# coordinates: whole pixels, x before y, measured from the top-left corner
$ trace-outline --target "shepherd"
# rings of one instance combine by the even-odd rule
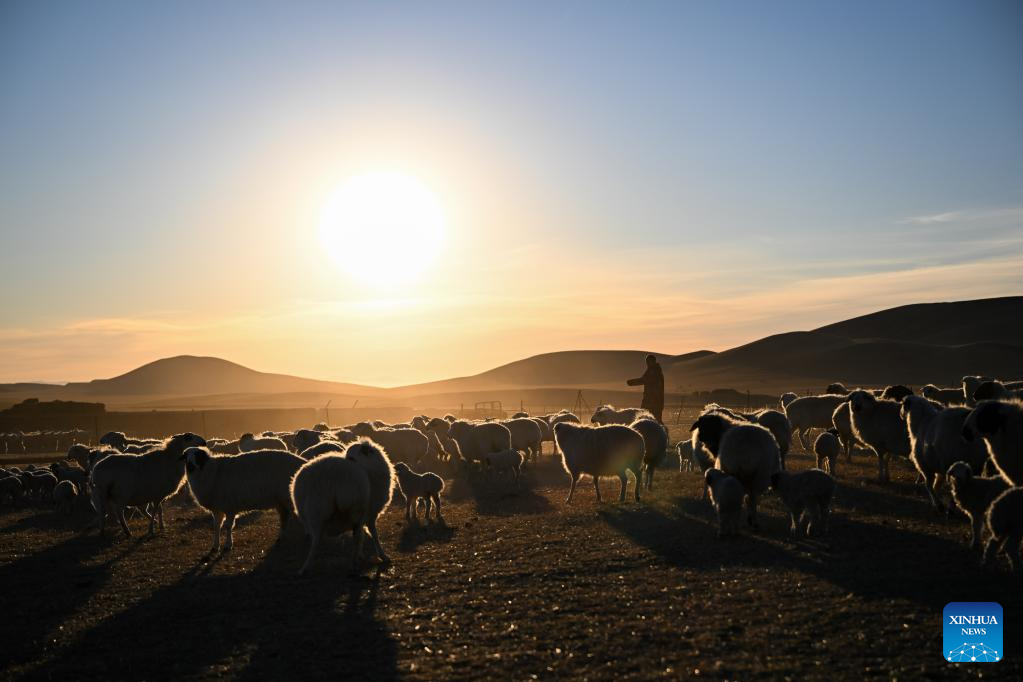
[[[650,354],[646,357],[647,369],[641,377],[628,380],[627,385],[632,386],[644,385],[644,392],[641,407],[650,411],[659,422],[663,423],[662,418],[664,403],[664,378],[662,369],[654,355]]]

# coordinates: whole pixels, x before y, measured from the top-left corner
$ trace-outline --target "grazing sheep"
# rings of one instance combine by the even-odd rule
[[[347,449],[345,445],[336,441],[328,440],[323,440],[307,448],[301,452],[299,456],[303,459],[307,461],[319,456],[332,453],[342,453]]]
[[[9,498],[13,504],[22,499],[25,493],[24,485],[18,476],[6,476],[0,478],[0,501]]]
[[[962,438],[962,430],[971,409],[963,407],[944,407],[940,404],[920,396],[908,396],[902,400],[900,413],[907,426],[911,445],[910,458],[919,473],[923,477],[928,496],[933,507],[938,510],[945,509],[944,504],[939,498],[940,489],[946,473],[953,464],[959,461],[967,462],[974,470],[980,471],[988,456],[982,442],[969,443]]]
[[[827,473],[819,469],[809,469],[797,472],[778,471],[771,476],[771,487],[778,493],[789,512],[791,522],[790,531],[794,536],[802,532],[803,518],[807,517],[806,536],[818,531],[822,534],[827,533],[828,519],[831,502],[836,485],[834,479]]]
[[[833,427],[833,413],[840,403],[847,399],[845,395],[828,394],[816,396],[807,396],[795,399],[785,406],[785,413],[804,450],[810,449],[807,439],[810,430],[814,428],[825,430]]]
[[[981,401],[965,420],[962,432],[962,437],[970,443],[982,438],[988,451],[991,461],[1005,480],[1015,487],[1023,486],[1023,404],[1017,402]]]
[[[472,462],[481,462],[484,454],[511,449],[512,438],[510,430],[504,425],[496,422],[487,422],[476,424],[462,420],[457,420],[450,424],[449,431],[450,435],[458,444],[461,455]]]
[[[966,403],[966,399],[962,387],[954,388],[940,388],[932,384],[927,384],[920,389],[922,396],[930,400],[941,403],[946,406],[953,405],[962,405]]]
[[[132,537],[124,517],[125,507],[132,506],[143,508],[148,504],[152,504],[156,514],[147,513],[150,519],[149,534],[153,533],[157,517],[161,531],[164,527],[162,505],[163,501],[178,491],[185,479],[184,465],[181,456],[188,447],[205,446],[205,440],[194,433],[177,434],[166,440],[161,447],[142,455],[113,454],[106,456],[94,465],[91,476],[91,503],[97,514],[100,533],[104,531],[106,514],[108,510],[113,512],[127,537]]]
[[[975,549],[979,546],[988,508],[996,498],[1009,488],[1009,484],[999,476],[975,476],[969,464],[965,462],[959,461],[952,464],[946,472],[953,500],[958,508],[969,517],[971,524],[971,533],[970,548]]]
[[[235,455],[212,455],[207,448],[190,446],[183,454],[188,485],[197,504],[209,512],[213,522],[213,540],[210,553],[220,550],[221,528],[226,530],[225,552],[233,548],[233,530],[237,515],[241,512],[253,510],[274,509],[279,513],[281,539],[292,510],[290,489],[291,479],[306,460],[286,450],[264,450],[250,451]]]
[[[798,398],[797,394],[793,392],[784,392],[780,397],[779,403],[781,408],[785,411],[790,403]]]
[[[642,435],[625,425],[584,426],[563,420],[554,426],[555,437],[562,453],[562,464],[571,479],[571,488],[565,504],[570,503],[580,476],[586,473],[592,477],[597,501],[601,501],[599,489],[599,477],[616,475],[620,481],[619,503],[625,501],[628,479],[627,472],[631,470],[636,480],[634,494],[637,503],[640,498],[640,485],[645,444]]]
[[[912,389],[903,385],[891,385],[882,390],[879,396],[875,396],[883,400],[889,400],[897,402],[901,402],[906,397],[914,394]]]
[[[295,513],[303,524],[311,541],[309,553],[299,573],[304,574],[311,562],[325,533],[336,535],[351,529],[355,543],[352,571],[357,571],[365,532],[369,531],[378,559],[386,564],[389,560],[380,543],[376,523],[379,516],[390,502],[395,481],[395,472],[384,450],[371,441],[361,440],[350,445],[343,456],[328,454],[306,462],[298,471],[293,479],[291,492]]]
[[[279,438],[272,436],[262,436],[258,438],[251,433],[245,433],[239,439],[238,445],[239,453],[250,452],[260,450],[288,450],[287,445]]]
[[[777,443],[769,431],[760,425],[737,421],[721,413],[708,413],[700,416],[690,428],[716,458],[715,467],[739,479],[747,493],[747,521],[753,528],[759,528],[756,520],[757,506],[760,495],[769,487],[771,474],[780,469],[780,456]]]
[[[847,397],[850,404],[853,430],[857,439],[867,445],[875,454],[878,460],[878,476],[880,481],[889,481],[888,457],[893,456],[909,457],[910,452],[910,443],[906,427],[901,416],[901,403],[877,398],[867,391],[855,390]]]
[[[523,452],[531,460],[539,456],[541,449],[542,433],[539,427],[533,419],[526,418],[515,418],[500,422],[509,429],[512,441],[512,448]]]
[[[643,438],[645,446],[643,460],[645,475],[644,485],[646,490],[652,490],[652,484],[656,468],[662,463],[665,458],[668,445],[668,431],[662,424],[651,418],[639,418],[629,426],[640,433]]]
[[[746,493],[742,484],[738,479],[715,468],[708,468],[705,474],[705,490],[710,490],[710,498],[718,516],[719,528],[717,538],[738,535],[742,510],[742,506]]]
[[[652,414],[648,410],[641,408],[629,408],[617,409],[612,405],[601,405],[595,411],[591,418],[591,423],[600,425],[615,424],[628,425],[640,418],[654,418]]]
[[[488,453],[484,454],[481,461],[486,471],[492,474],[507,471],[513,475],[514,485],[518,485],[521,473],[521,468],[524,460],[521,452],[515,449],[507,449],[501,451]]]
[[[361,422],[351,427],[351,431],[358,436],[371,439],[384,448],[389,458],[395,461],[403,461],[413,464],[417,463],[427,456],[429,449],[429,442],[426,436],[419,431],[412,428],[404,428],[376,427],[371,423]]]
[[[70,480],[61,480],[55,487],[53,491],[53,500],[60,511],[67,515],[71,514],[74,502],[79,493],[79,489],[77,485]]]
[[[443,479],[435,473],[429,472],[420,474],[413,471],[403,461],[393,465],[397,477],[398,485],[406,501],[406,520],[411,521],[413,514],[418,518],[418,500],[423,500],[425,507],[425,513],[427,524],[430,520],[431,502],[436,506],[436,520],[442,522],[440,493],[444,490],[445,485]]]
[[[1023,567],[1020,556],[1020,543],[1023,538],[1023,487],[1012,487],[1004,492],[992,502],[987,512],[987,525],[990,537],[985,546],[983,564],[991,563],[997,553],[1004,552],[1008,558],[1012,569],[1015,573]]]
[[[833,476],[837,476],[837,464],[838,456],[841,451],[841,445],[839,439],[839,434],[837,429],[832,428],[820,434],[815,441],[813,447],[816,458],[816,465],[818,469],[825,470]]]

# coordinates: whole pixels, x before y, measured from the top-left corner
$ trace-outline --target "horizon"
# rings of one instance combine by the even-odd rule
[[[0,219],[7,248],[0,255],[0,382],[73,382],[112,377],[158,358],[185,355],[219,357],[260,371],[385,387],[472,375],[525,357],[568,349],[644,349],[671,354],[732,348],[773,334],[816,327],[899,305],[1014,295],[1023,292],[1023,95],[1018,85],[1023,9],[1018,3],[872,2],[852,7],[799,2],[779,6],[657,3],[630,9],[581,3],[482,7],[456,2],[437,7],[285,6],[258,3],[157,7],[105,1],[88,7],[8,3],[0,11],[0,83],[9,97],[0,115]]]

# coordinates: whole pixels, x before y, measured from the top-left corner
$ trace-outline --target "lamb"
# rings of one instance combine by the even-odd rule
[[[299,455],[302,459],[307,461],[319,456],[332,453],[343,453],[346,449],[345,445],[336,441],[328,440],[323,440],[303,450]]]
[[[517,449],[507,449],[500,451],[487,453],[483,455],[482,462],[486,469],[492,473],[507,471],[511,472],[514,477],[514,484],[518,486],[523,460],[522,454]]]
[[[70,480],[61,480],[55,487],[53,491],[53,501],[62,512],[67,515],[71,514],[74,502],[79,493],[79,488],[75,483]]]
[[[592,476],[597,500],[601,502],[599,487],[599,477],[617,475],[620,481],[619,503],[625,501],[628,480],[627,472],[631,471],[635,478],[634,500],[639,501],[642,464],[645,448],[643,437],[636,431],[624,425],[583,426],[566,421],[554,425],[555,439],[562,452],[562,465],[571,478],[571,485],[566,504],[570,503],[581,475],[586,474]]]
[[[462,420],[458,420],[450,424],[449,431],[450,435],[458,444],[461,455],[472,462],[480,462],[485,454],[511,449],[511,431],[501,423],[491,422],[475,424]]]
[[[25,491],[24,485],[18,476],[5,476],[0,478],[0,501],[9,497],[12,503],[16,502],[22,499]]]
[[[957,461],[951,465],[947,471],[947,476],[953,500],[958,508],[969,517],[971,524],[970,548],[975,549],[979,546],[988,508],[995,499],[1009,488],[1009,484],[999,476],[975,476],[971,467],[967,462]]]
[[[901,417],[901,403],[877,398],[867,391],[855,390],[847,398],[850,404],[853,430],[856,438],[868,446],[877,455],[879,480],[888,481],[890,477],[889,472],[888,459],[891,455],[908,457],[910,452],[910,443],[906,427]]]
[[[288,449],[283,440],[274,436],[262,436],[257,438],[251,433],[245,433],[239,439],[238,447],[240,453],[250,452],[260,450],[280,450],[287,451]]]
[[[527,418],[515,418],[500,422],[509,429],[512,441],[512,448],[524,452],[529,459],[533,459],[539,456],[541,450],[542,432],[533,419]]]
[[[355,542],[352,571],[357,570],[365,533],[369,531],[378,559],[385,564],[390,562],[380,543],[376,523],[379,516],[390,502],[395,482],[395,472],[385,451],[372,441],[364,439],[349,445],[344,455],[327,454],[306,462],[295,475],[291,489],[293,507],[311,540],[309,553],[299,573],[304,574],[308,569],[325,533],[336,535],[351,529]]]
[[[808,536],[819,530],[821,534],[826,533],[831,502],[836,487],[834,479],[827,473],[818,469],[809,469],[798,472],[779,471],[771,476],[771,487],[778,493],[789,512],[791,522],[790,531],[794,536],[802,532],[803,519],[807,517],[806,535]]]
[[[411,521],[413,513],[418,518],[418,501],[423,500],[425,507],[425,513],[427,524],[430,520],[431,502],[435,505],[437,521],[442,522],[440,493],[444,490],[445,485],[443,479],[435,473],[429,472],[420,474],[413,471],[404,462],[398,462],[394,467],[400,489],[406,500],[406,507],[405,516],[406,520]]]
[[[825,470],[833,476],[837,476],[837,462],[841,447],[838,430],[833,428],[820,434],[815,441],[813,447],[816,458],[816,465],[818,469]]]
[[[938,496],[945,474],[954,463],[961,460],[966,462],[975,470],[980,471],[988,455],[981,442],[969,443],[962,438],[962,430],[971,409],[963,407],[945,407],[920,396],[908,396],[902,400],[900,413],[907,426],[911,444],[910,459],[924,480],[930,502],[937,511],[945,508]]]
[[[785,411],[790,403],[798,398],[798,394],[791,392],[784,392],[780,397],[779,403],[781,408]]]
[[[932,384],[927,384],[921,388],[921,395],[930,400],[941,403],[946,406],[953,405],[962,405],[966,403],[966,398],[961,387],[955,388],[940,388]]]
[[[747,495],[747,522],[755,529],[759,528],[756,520],[757,506],[760,495],[769,487],[771,474],[780,469],[780,456],[777,442],[767,429],[759,425],[734,420],[721,413],[708,413],[700,416],[690,428],[716,458],[715,467],[737,478],[742,483]]]
[[[181,456],[187,448],[206,445],[205,439],[193,433],[182,433],[167,439],[161,447],[142,455],[112,454],[105,457],[94,465],[91,476],[91,503],[97,514],[100,533],[104,531],[106,514],[108,510],[113,512],[126,536],[132,537],[124,517],[124,509],[129,506],[144,508],[146,504],[153,504],[156,514],[146,513],[150,517],[149,534],[154,533],[154,525],[158,516],[160,529],[164,529],[162,503],[182,486],[185,477],[184,466]]]
[[[386,452],[388,457],[396,461],[403,461],[414,464],[419,462],[428,454],[429,444],[427,437],[417,430],[410,428],[393,429],[386,427],[376,427],[371,423],[361,422],[351,427],[351,431],[358,436],[370,439],[379,444]]]
[[[665,458],[668,445],[668,433],[666,428],[654,419],[648,418],[640,418],[633,422],[629,427],[640,433],[643,438],[645,447],[644,452],[643,463],[645,474],[645,490],[652,490],[652,484],[656,468],[662,463]]]
[[[1023,487],[1012,487],[1004,492],[993,501],[988,509],[986,521],[990,537],[985,546],[983,564],[989,564],[1000,551],[1007,555],[1013,572],[1019,571],[1023,566],[1020,556],[1020,543],[1023,538]]]
[[[990,456],[990,459],[1002,477],[1011,485],[1015,487],[1023,486],[1023,402],[981,401],[964,422],[962,433],[964,439],[970,443],[982,438]]]
[[[591,418],[591,423],[600,425],[615,424],[628,425],[640,418],[653,418],[653,416],[648,410],[641,408],[629,408],[617,409],[612,405],[601,405],[595,411]]]
[[[717,513],[719,525],[717,534],[719,538],[738,534],[739,530],[743,502],[746,493],[742,483],[736,478],[727,474],[717,468],[708,468],[705,474],[705,489],[709,489],[711,501]]]
[[[242,511],[276,509],[280,519],[280,540],[292,511],[290,488],[291,479],[306,460],[286,450],[257,450],[234,455],[212,455],[205,447],[189,447],[181,456],[185,463],[186,476],[191,493],[197,504],[209,512],[213,522],[213,540],[210,553],[219,552],[222,525],[226,532],[225,552],[233,548],[233,530],[237,515]]]
[[[833,426],[832,418],[835,410],[842,401],[847,400],[847,396],[832,394],[827,394],[816,396],[807,396],[795,399],[785,406],[785,413],[804,450],[809,450],[807,436],[810,430],[814,428],[825,430]]]
[[[714,466],[714,457],[708,452],[703,444],[694,434],[693,439],[680,441],[676,446],[679,454],[680,462],[680,473],[683,469],[691,471],[698,471],[701,475]],[[682,464],[685,459],[685,465]]]

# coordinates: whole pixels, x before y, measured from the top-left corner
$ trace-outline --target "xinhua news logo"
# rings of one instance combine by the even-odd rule
[[[952,602],[945,606],[943,614],[943,657],[949,662],[979,663],[1000,661],[1004,657],[1003,644],[1003,608],[996,602]]]

